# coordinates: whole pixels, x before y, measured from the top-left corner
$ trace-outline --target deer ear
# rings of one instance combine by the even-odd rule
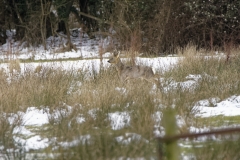
[[[118,50],[117,55],[116,57],[119,58],[120,54],[120,50],[119,52]]]

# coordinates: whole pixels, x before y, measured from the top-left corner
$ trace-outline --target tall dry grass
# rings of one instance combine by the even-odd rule
[[[177,126],[175,134],[188,132],[191,126],[200,127],[204,126],[204,122],[195,117],[196,110],[193,108],[196,102],[200,100],[213,97],[226,98],[234,94],[239,95],[239,73],[240,69],[238,64],[240,56],[234,56],[229,63],[226,63],[224,58],[211,56],[205,57],[196,54],[186,56],[180,60],[176,66],[167,71],[162,73],[162,90],[154,90],[152,84],[139,80],[134,80],[124,83],[120,82],[115,67],[101,68],[99,72],[94,70],[73,70],[67,71],[62,68],[53,69],[52,67],[38,67],[34,70],[29,69],[25,69],[24,73],[19,73],[9,74],[4,71],[0,72],[0,104],[1,112],[6,115],[20,111],[25,111],[29,106],[33,106],[46,109],[49,117],[49,123],[39,127],[27,126],[35,128],[32,131],[41,137],[49,139],[49,146],[43,150],[35,151],[35,156],[42,156],[38,153],[44,153],[46,159],[121,159],[134,158],[157,159],[158,144],[155,138],[155,130],[162,131],[168,125],[167,118],[163,121],[161,120],[165,110],[172,109],[181,119],[182,124]],[[217,157],[228,157],[235,154],[237,150],[232,150],[236,144],[230,143],[232,139],[228,139],[230,144],[227,152],[223,152],[225,143],[221,143],[215,153],[206,152],[212,146],[209,140],[200,143],[204,146],[200,149],[194,147],[198,142],[192,141],[193,149],[187,152],[193,154],[200,160],[204,155],[206,159],[211,159]],[[10,134],[14,128],[22,124],[20,116],[12,125],[5,118],[0,118],[0,145],[4,145],[6,149],[17,146],[13,141],[15,134]],[[189,74],[197,75],[201,75],[201,79],[197,80],[197,87],[188,89],[181,86],[166,90],[171,82],[184,82]],[[115,127],[111,118],[112,114],[126,115],[121,127]],[[182,51],[191,53],[189,48]],[[181,153],[187,150],[184,148],[180,148]]]
[[[61,102],[65,102],[68,96],[68,90],[74,78],[73,72],[64,71],[61,69],[43,68],[41,72],[35,74],[34,71],[26,69],[23,74],[18,72],[14,74],[9,74],[3,71],[1,74],[1,80],[2,78],[0,92],[2,93],[0,99],[0,106],[2,111],[5,112],[25,111],[29,106],[34,106],[38,107],[43,106],[53,107],[57,106]]]

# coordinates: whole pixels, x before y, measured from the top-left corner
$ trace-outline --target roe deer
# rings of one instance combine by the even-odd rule
[[[122,82],[125,81],[127,81],[129,79],[133,79],[140,78],[145,80],[149,82],[155,83],[158,89],[159,88],[160,90],[160,84],[157,77],[155,77],[155,75],[151,67],[145,66],[135,65],[137,66],[127,66],[122,63],[119,56],[119,53],[118,53],[115,51],[114,50],[113,57],[108,60],[109,63],[114,64],[115,64],[116,68],[118,72],[119,77]]]

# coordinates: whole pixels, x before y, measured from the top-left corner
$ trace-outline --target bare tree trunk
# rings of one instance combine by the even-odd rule
[[[43,3],[43,0],[41,0],[41,13],[42,11],[41,15],[40,26],[41,31],[42,43],[44,47],[44,51],[45,50],[47,49],[46,44],[46,20],[45,11],[45,7]],[[45,3],[46,5],[46,2]]]
[[[71,51],[70,50],[74,47],[73,46],[71,42],[71,38],[70,35],[69,26],[67,21],[64,21],[66,27],[67,41],[68,41],[67,44],[67,50]]]
[[[160,23],[161,29],[162,27],[158,40],[159,38],[159,41],[160,47],[162,45],[163,48],[164,45],[161,44],[165,43],[164,42],[164,39],[166,35],[166,27],[169,21],[171,10],[172,12],[172,0],[168,1],[169,0],[165,0],[163,3],[162,9],[164,10],[161,12],[160,12],[162,17],[166,17],[164,19],[164,21],[160,21],[161,25]]]

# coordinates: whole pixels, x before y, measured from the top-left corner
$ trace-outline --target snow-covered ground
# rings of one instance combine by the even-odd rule
[[[60,67],[67,70],[70,69],[86,69],[93,70],[90,68],[94,66],[94,70],[99,71],[100,62],[98,52],[98,41],[85,38],[77,37],[73,38],[73,43],[77,46],[78,50],[77,51],[73,51],[61,53],[54,53],[55,50],[63,40],[61,38],[51,37],[48,40],[48,51],[43,50],[43,47],[35,48],[24,48],[24,44],[20,44],[17,42],[13,42],[10,37],[7,44],[0,46],[0,59],[4,60],[13,58],[24,59],[42,60],[57,59],[80,58],[84,60],[43,62],[21,63],[22,74],[24,72],[24,68],[31,68],[35,69],[38,65]],[[24,112],[19,112],[7,118],[11,124],[17,116],[17,115],[23,117],[23,125],[20,126],[14,129],[13,133],[20,133],[29,137],[28,139],[21,139],[20,137],[16,137],[15,141],[24,144],[27,151],[33,149],[41,149],[47,147],[49,144],[48,139],[43,139],[37,135],[30,136],[33,134],[25,127],[30,125],[41,126],[49,123],[48,115],[49,113],[44,110],[31,106]],[[195,116],[206,117],[221,115],[228,116],[235,116],[240,115],[240,95],[232,95],[232,96],[222,101],[217,97],[201,100],[195,104],[195,108],[200,112]],[[179,58],[177,57],[159,57],[157,58],[137,58],[137,62],[143,64],[153,67],[156,70],[164,70],[168,69],[176,64]],[[130,125],[131,118],[127,112],[116,112],[114,113],[109,113],[108,115],[111,122],[111,126],[113,130],[117,130],[129,125]],[[184,82],[171,83],[169,87],[173,87],[180,84],[184,87],[193,87],[198,84],[198,80],[202,75],[189,75]],[[3,68],[8,71],[8,63],[0,63],[0,69]],[[103,66],[108,68],[107,58],[103,60]],[[127,140],[122,140],[122,137],[117,137],[117,141],[127,142]],[[110,52],[104,55],[105,58],[110,57]],[[83,122],[84,118],[79,118],[79,123]],[[87,139],[90,135],[86,135],[81,139]],[[157,130],[156,132],[157,137],[161,135]],[[138,135],[128,135],[136,138]],[[71,108],[69,105],[69,112],[71,112]],[[1,116],[6,116],[3,112]],[[61,143],[63,146],[68,144]],[[164,88],[166,91],[170,88]],[[156,113],[156,117],[160,115]],[[119,88],[115,89],[119,91]]]

